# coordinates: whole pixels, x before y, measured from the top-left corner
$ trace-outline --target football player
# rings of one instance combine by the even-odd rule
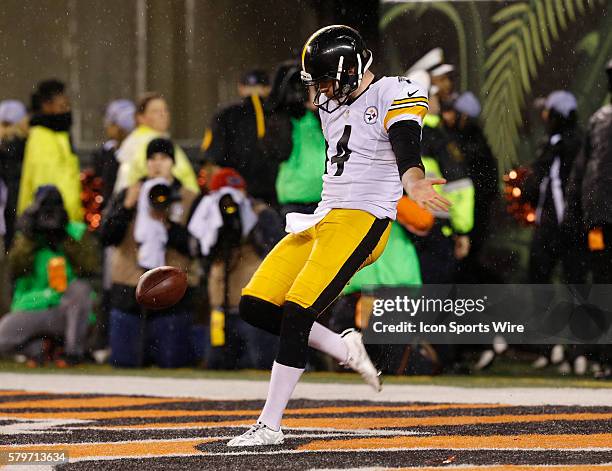
[[[397,204],[404,190],[418,204],[432,210],[447,210],[451,203],[439,195],[432,186],[446,183],[444,179],[426,179],[420,153],[421,125],[428,108],[427,92],[422,86],[402,77],[376,76],[371,69],[373,57],[357,30],[341,25],[332,25],[316,31],[304,44],[301,60],[303,83],[316,91],[314,105],[318,108],[327,145],[326,165],[323,180],[322,200],[314,214],[287,214],[287,234],[267,256],[242,293],[239,313],[247,322],[280,336],[279,352],[273,365],[267,400],[258,420],[248,431],[228,442],[229,446],[276,445],[284,441],[280,425],[285,408],[306,364],[309,346],[329,354],[341,364],[356,371],[376,390],[380,390],[379,377],[363,346],[361,334],[353,330],[338,335],[315,321],[335,299],[356,271],[374,262],[383,251],[389,235],[391,221],[395,219]]]

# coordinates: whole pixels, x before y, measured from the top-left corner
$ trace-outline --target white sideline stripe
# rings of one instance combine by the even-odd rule
[[[380,402],[411,402],[503,404],[528,406],[553,405],[612,406],[612,390],[608,388],[593,389],[585,388],[541,388],[537,387],[521,388],[468,388],[449,386],[423,385],[385,385],[381,393],[375,393],[368,385],[347,383],[311,383],[301,382],[293,394],[294,399],[331,400],[360,400]],[[137,395],[218,400],[262,400],[267,397],[268,381],[209,379],[159,378],[120,376],[0,373],[0,389],[10,389],[32,391],[44,391],[52,393],[77,393]]]
[[[87,441],[79,442],[51,442],[53,443],[45,442],[37,443],[3,444],[2,447],[21,448],[43,447],[51,445],[56,446],[73,446],[77,447],[82,446],[84,447],[96,445],[118,445],[132,443],[136,442],[141,443],[166,443],[191,441],[200,439],[204,440],[230,439],[234,437],[198,437],[182,438],[160,439],[131,439],[111,441],[101,441],[91,442]]]
[[[29,469],[35,471],[54,471],[54,466],[41,465],[33,464],[30,466],[24,463],[25,464],[11,465],[5,465],[0,468],[1,471],[26,471]]]
[[[88,461],[105,461],[118,460],[139,459],[162,458],[187,457],[204,456],[202,453],[195,449],[193,453],[160,454],[143,455],[123,456],[94,456],[88,457],[70,458],[69,463],[81,462]],[[144,463],[145,468],[147,463]]]
[[[366,429],[336,429],[332,428],[298,427],[286,427],[282,426],[283,431],[291,430],[300,431],[318,431],[322,430],[330,433],[300,434],[295,434],[285,435],[285,437],[301,438],[308,437],[338,436],[359,437],[384,436],[410,436],[433,435],[433,432],[425,432],[408,430],[390,429],[374,429],[370,430]],[[151,431],[161,431],[165,430],[172,431],[177,431],[177,427],[154,427],[148,428],[128,429],[120,427],[111,427],[95,426],[93,427],[70,427],[69,430],[87,430],[110,431],[132,432]],[[221,426],[194,426],[182,427],[181,430],[202,430],[223,428],[242,429],[249,428],[245,425],[223,425]],[[60,434],[65,432],[56,432]]]
[[[92,422],[91,420],[73,419],[57,419],[47,418],[41,419],[17,418],[8,416],[4,417],[0,416],[0,420],[5,420],[14,421],[15,423],[0,426],[0,435],[12,435],[35,434],[61,434],[67,432],[54,430],[48,430],[50,429],[66,425],[82,423],[83,424]]]

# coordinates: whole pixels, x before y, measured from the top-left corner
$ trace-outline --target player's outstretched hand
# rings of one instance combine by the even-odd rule
[[[426,209],[433,211],[448,211],[452,203],[448,200],[440,195],[434,190],[433,186],[446,184],[446,179],[431,179],[425,178],[413,182],[410,189],[410,198]]]

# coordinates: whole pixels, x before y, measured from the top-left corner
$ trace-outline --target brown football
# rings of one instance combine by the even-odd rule
[[[136,299],[139,304],[147,309],[158,310],[169,308],[179,302],[184,295],[187,288],[187,276],[183,271],[175,267],[167,266],[163,266],[145,272],[140,278],[136,288]]]

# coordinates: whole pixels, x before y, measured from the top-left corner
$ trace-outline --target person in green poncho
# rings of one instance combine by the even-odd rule
[[[264,141],[264,148],[266,157],[280,163],[278,175],[276,179],[276,192],[283,219],[289,212],[313,213],[321,199],[322,185],[322,176],[324,172],[326,145],[318,115],[300,79],[300,65],[294,61],[287,61],[280,65],[275,76],[271,93],[267,105],[269,127],[270,131]]]
[[[0,353],[9,353],[21,351],[38,360],[41,354],[41,339],[61,337],[64,341],[64,357],[60,360],[66,364],[79,363],[85,352],[88,321],[92,306],[92,291],[88,283],[81,278],[95,272],[99,266],[99,253],[94,240],[86,230],[85,224],[69,220],[61,194],[56,186],[46,185],[37,189],[33,204],[25,210],[19,222],[17,235],[9,254],[9,269],[15,279],[15,289],[10,313],[0,319]]]

